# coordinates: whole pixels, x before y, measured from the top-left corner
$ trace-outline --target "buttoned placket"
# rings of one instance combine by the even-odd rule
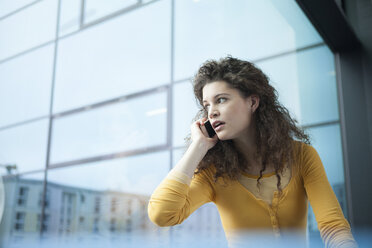
[[[279,193],[276,191],[275,190],[273,197],[272,204],[268,206],[271,222],[274,234],[276,237],[280,237],[280,232],[278,220],[277,215],[278,203],[279,197]]]

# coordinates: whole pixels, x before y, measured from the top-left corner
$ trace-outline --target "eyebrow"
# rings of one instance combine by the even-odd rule
[[[225,93],[222,93],[215,95],[214,98],[215,99],[220,96],[222,95],[226,95],[229,96],[229,94]],[[204,100],[203,99],[203,103],[208,101]]]

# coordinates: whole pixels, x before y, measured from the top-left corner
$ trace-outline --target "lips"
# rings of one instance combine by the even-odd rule
[[[216,121],[212,123],[212,127],[215,129],[219,126],[223,124],[225,124],[225,122],[220,121]]]
[[[224,124],[221,124],[219,125],[214,129],[216,133],[220,131],[222,131],[220,130],[224,128]]]

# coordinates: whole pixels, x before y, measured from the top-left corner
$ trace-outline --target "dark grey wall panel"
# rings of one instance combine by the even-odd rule
[[[354,227],[363,228],[371,226],[372,214],[370,210],[372,206],[372,198],[366,196],[370,195],[371,183],[370,176],[372,172],[370,146],[368,118],[365,94],[365,86],[363,82],[363,63],[360,51],[353,51],[336,54],[336,64],[338,80],[340,108],[340,117],[343,143],[346,185],[348,199],[349,215],[350,220]]]

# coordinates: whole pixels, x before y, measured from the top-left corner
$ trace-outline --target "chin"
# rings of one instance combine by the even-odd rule
[[[230,140],[234,138],[227,135],[221,134],[222,133],[218,134],[217,135],[218,139],[223,141],[228,140]]]

